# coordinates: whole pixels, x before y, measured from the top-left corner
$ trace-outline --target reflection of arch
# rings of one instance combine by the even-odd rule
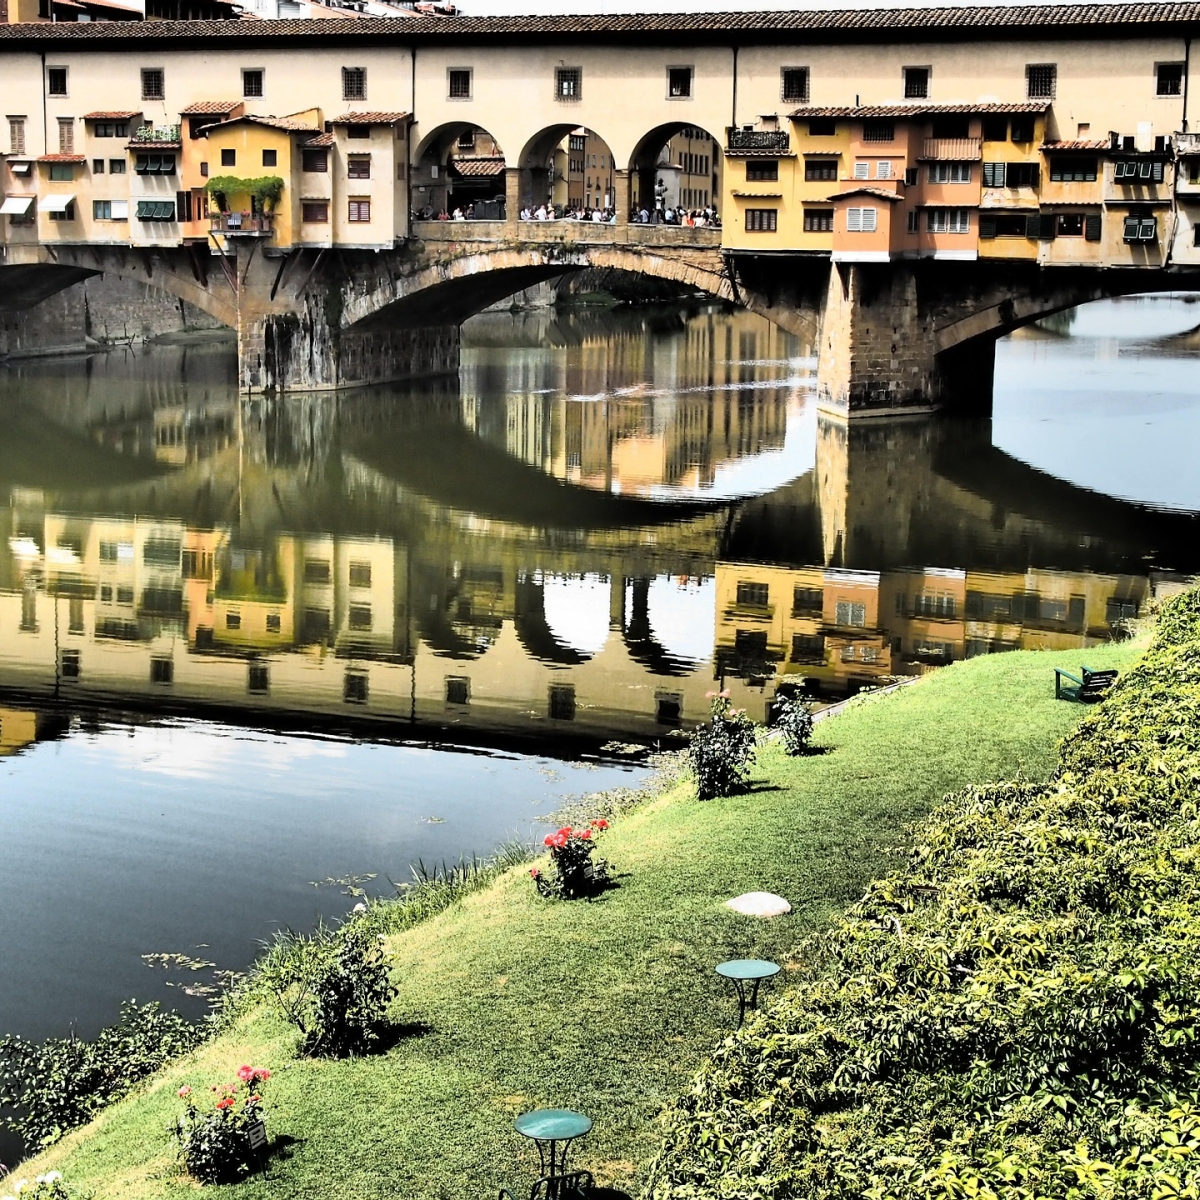
[[[531,657],[541,662],[567,666],[576,666],[586,661],[586,657],[573,648],[559,641],[550,627],[544,611],[544,598],[541,585],[530,577],[518,582],[516,590],[515,627],[519,640]]]
[[[502,625],[502,616],[497,613],[497,597],[503,594],[503,577],[501,571],[465,564],[456,576],[435,567],[424,567],[417,572],[416,588],[418,621],[421,637],[436,655],[458,659],[475,659],[485,653],[498,638]]]
[[[692,673],[701,664],[680,659],[666,649],[656,637],[649,618],[649,599],[650,579],[641,578],[630,581],[630,609],[627,613],[624,625],[624,640],[632,659],[657,676],[682,677]]]
[[[647,208],[653,208],[652,200],[654,195],[655,173],[659,157],[666,144],[679,133],[688,128],[699,129],[711,138],[713,159],[709,173],[718,170],[721,160],[721,140],[707,129],[692,122],[680,120],[659,125],[648,131],[636,144],[629,160],[629,174],[634,193]]]
[[[603,148],[613,176],[614,202],[616,183],[616,167],[610,144],[598,133],[577,123],[560,123],[540,129],[524,145],[518,159],[520,174],[519,198],[522,205],[537,204],[552,198],[557,203],[566,203],[567,197],[555,195],[558,179],[555,174],[557,169],[553,160],[559,147],[577,129],[584,128],[584,133]],[[539,172],[547,172],[547,178],[539,182]],[[598,172],[599,166],[587,169]],[[565,183],[568,175],[563,175],[561,180]],[[569,163],[570,152],[568,148],[567,159]]]

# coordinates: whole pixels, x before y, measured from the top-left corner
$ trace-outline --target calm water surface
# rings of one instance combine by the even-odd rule
[[[637,748],[667,741],[706,711],[705,693],[721,682],[760,719],[781,684],[828,699],[964,657],[1026,645],[1084,649],[1106,639],[1198,564],[1200,306],[1178,297],[1096,305],[1000,345],[994,419],[841,424],[817,413],[809,350],[754,316],[712,308],[644,313],[486,315],[468,325],[459,380],[273,403],[236,398],[232,349],[223,342],[21,364],[0,373],[6,430],[0,457],[0,1030],[34,1037],[97,1029],[131,995],[199,1009],[170,973],[146,967],[140,955],[168,950],[242,968],[273,929],[343,912],[353,901],[321,880],[375,872],[374,890],[407,877],[411,863],[488,852],[503,839],[536,837],[563,798],[641,779]]]

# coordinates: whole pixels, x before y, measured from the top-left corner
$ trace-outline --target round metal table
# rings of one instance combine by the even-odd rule
[[[717,973],[733,982],[737,990],[739,1001],[739,1027],[743,1024],[746,1011],[757,1007],[758,990],[762,981],[778,974],[781,969],[779,965],[766,960],[747,959],[725,961],[715,968]],[[746,988],[747,983],[751,985],[748,996]]]
[[[542,1175],[553,1177],[565,1173],[566,1159],[571,1142],[587,1134],[592,1129],[593,1121],[586,1115],[569,1110],[545,1109],[528,1112],[518,1117],[513,1128],[519,1133],[536,1142],[538,1148]]]

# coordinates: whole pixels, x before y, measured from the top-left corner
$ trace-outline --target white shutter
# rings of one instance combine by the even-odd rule
[[[861,227],[863,232],[872,232],[876,231],[877,225],[877,210],[873,207],[861,209]]]
[[[116,220],[127,220],[129,213],[129,202],[126,200],[113,200],[111,203],[111,219]]]
[[[869,178],[869,163],[865,162],[856,162],[854,168],[854,179],[865,179]]]
[[[890,161],[877,161],[876,178],[881,179],[890,179],[892,176]]]
[[[864,209],[852,207],[847,209],[847,232],[858,232],[862,231],[862,216]]]

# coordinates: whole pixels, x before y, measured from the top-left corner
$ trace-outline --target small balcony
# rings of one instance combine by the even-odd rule
[[[127,144],[131,147],[179,147],[181,143],[181,128],[179,124],[161,126],[152,126],[144,125],[137,128]]]
[[[268,238],[273,235],[273,214],[262,214],[250,212],[223,212],[210,215],[210,232],[222,234],[227,237],[245,237]]]
[[[980,161],[982,157],[982,140],[978,138],[926,138],[923,143],[923,147],[920,159],[928,161]]]
[[[731,128],[727,130],[727,153],[748,153],[787,154],[790,150],[790,133],[785,130],[742,130]]]

